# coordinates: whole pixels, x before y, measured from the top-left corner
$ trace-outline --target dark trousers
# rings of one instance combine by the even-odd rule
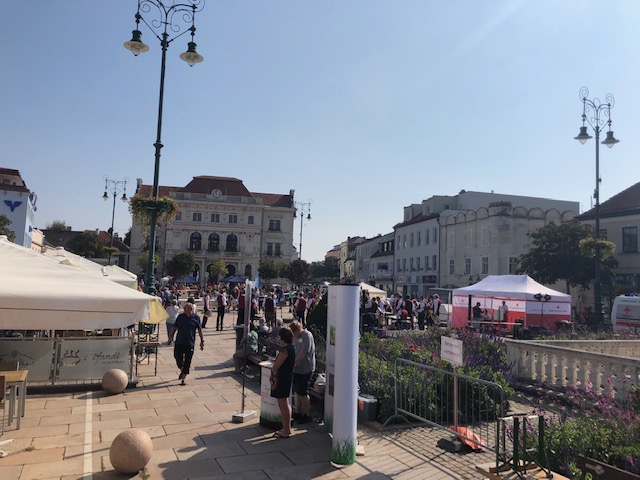
[[[216,329],[217,330],[223,330],[223,323],[225,311],[225,307],[223,306],[218,306],[217,310]]]
[[[237,322],[236,325],[243,325],[244,323],[244,314],[245,310],[243,308],[242,310],[238,310]]]
[[[176,361],[177,365],[181,372],[181,373],[185,375],[189,374],[192,358],[194,354],[194,347],[187,345],[174,345],[174,357]]]
[[[206,328],[206,325],[209,317],[203,314],[202,327],[202,328]]]
[[[419,312],[418,315],[417,319],[418,323],[418,327],[420,330],[424,330],[425,326],[425,313],[423,312]]]
[[[305,323],[305,310],[296,310],[296,315],[297,319],[301,322],[304,327]]]

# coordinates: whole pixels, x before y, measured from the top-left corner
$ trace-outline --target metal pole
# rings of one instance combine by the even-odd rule
[[[159,174],[161,151],[162,146],[161,139],[163,107],[164,88],[166,61],[166,55],[168,44],[168,34],[163,32],[161,42],[162,52],[158,112],[157,133],[156,143],[154,143],[155,151],[154,178],[153,189],[152,194],[154,199],[158,199],[159,185]],[[147,264],[146,280],[145,285],[146,292],[151,295],[155,295],[156,291],[155,286],[155,278],[154,274],[155,266],[155,258],[156,240],[157,208],[153,208],[151,212],[149,240],[149,256]]]
[[[595,237],[596,241],[595,250],[595,274],[594,297],[594,314],[595,324],[599,326],[603,324],[603,309],[601,283],[601,270],[600,247],[600,212],[599,189],[600,178],[599,173],[599,143],[600,128],[597,123],[595,128],[596,170],[596,184],[594,193],[595,199]]]
[[[303,230],[304,210],[304,205],[301,210],[300,220],[301,219],[300,235],[299,254],[299,259],[302,260],[302,240]]]
[[[113,192],[113,198],[112,217],[110,239],[110,248],[113,248],[114,228],[115,208],[116,202],[116,198],[117,194],[115,188]]]

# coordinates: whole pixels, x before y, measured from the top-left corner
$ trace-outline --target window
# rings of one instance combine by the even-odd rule
[[[400,259],[397,259],[397,271],[400,272],[401,270],[401,263]]]
[[[416,257],[416,268],[419,272],[421,270],[420,257]]]
[[[455,232],[449,232],[447,238],[447,249],[454,249],[455,247]]]
[[[469,257],[465,257],[464,262],[464,273],[465,275],[469,275],[471,272],[471,258]]]
[[[220,238],[218,234],[217,233],[213,233],[209,235],[208,240],[208,251],[219,251],[220,242]]]
[[[236,235],[234,234],[229,234],[226,239],[226,243],[225,250],[229,252],[237,252],[238,250],[238,239]]]
[[[473,234],[472,236],[473,231],[471,229],[467,229],[465,232],[465,247],[471,247],[473,242]]]
[[[403,248],[407,249],[407,238],[406,234],[403,234]]]
[[[488,227],[482,227],[481,230],[481,245],[484,246],[489,246],[489,232]]]
[[[481,257],[481,274],[485,275],[489,274],[489,257]]]
[[[274,249],[273,248],[274,243],[267,243],[267,248],[266,252],[267,256],[273,256]]]
[[[281,247],[281,243],[275,243],[274,246],[274,255],[278,257],[282,255]]]
[[[271,219],[269,221],[269,230],[272,231],[281,231],[281,220]]]
[[[429,270],[429,257],[427,256],[425,256],[424,261],[424,267],[425,271]]]
[[[196,222],[200,222],[202,219],[202,214],[197,212],[194,212],[192,215],[192,221]]]
[[[638,236],[637,227],[622,227],[622,253],[633,253],[638,252]]]
[[[396,242],[396,243],[398,250],[401,249],[401,245],[400,236],[398,235]]]
[[[421,246],[421,231],[418,231],[417,234],[417,246]]]
[[[178,221],[182,220],[182,212],[177,212],[176,215],[175,220],[179,220]]]
[[[509,259],[509,274],[513,275],[517,273],[518,265],[518,258],[514,256],[510,256]]]
[[[427,243],[428,245],[430,241],[429,234],[429,229],[426,229],[425,232],[425,246]]]
[[[454,275],[455,273],[455,259],[451,258],[449,260],[449,275]]]
[[[200,250],[201,248],[201,244],[202,238],[200,233],[198,232],[193,232],[190,236],[189,246],[189,250]]]
[[[433,230],[433,242],[435,245],[438,241],[437,232],[437,227],[434,227]]]
[[[438,256],[434,255],[432,257],[431,269],[435,271],[437,271],[438,270],[437,265],[437,257]]]
[[[407,271],[406,258],[404,259],[402,259],[402,271]]]
[[[252,274],[252,269],[251,265],[246,265],[245,268],[245,277],[250,278]]]
[[[410,247],[414,247],[414,232],[411,232],[410,235]]]
[[[599,238],[603,240],[608,240],[608,234],[607,229],[600,229],[600,231]]]
[[[253,215],[249,215],[247,218],[247,222],[249,225],[253,225],[254,223],[254,217]]]
[[[414,265],[414,261],[413,257],[411,258],[410,259],[410,269],[411,271],[415,271]]]
[[[236,224],[238,223],[238,219],[237,214],[229,214],[228,221],[228,223],[232,224]]]
[[[220,221],[220,214],[218,213],[215,213],[211,214],[211,222],[214,223],[219,223]]]

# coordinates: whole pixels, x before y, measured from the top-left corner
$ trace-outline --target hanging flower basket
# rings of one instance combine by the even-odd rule
[[[136,193],[131,199],[129,203],[129,209],[135,222],[145,226],[150,225],[153,211],[157,211],[157,221],[163,221],[168,224],[174,219],[178,211],[177,203],[171,197],[161,197],[155,198],[147,197]]]

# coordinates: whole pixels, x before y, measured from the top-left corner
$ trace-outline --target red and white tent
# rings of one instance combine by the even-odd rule
[[[458,328],[467,326],[467,321],[471,313],[471,308],[479,301],[481,308],[489,313],[490,318],[497,319],[497,312],[504,299],[508,308],[507,322],[511,323],[523,318],[525,327],[538,326],[545,326],[555,330],[557,321],[571,321],[571,296],[551,289],[538,283],[526,275],[490,275],[474,285],[453,290],[453,303],[452,326]],[[541,300],[535,299],[536,295],[540,295]]]

